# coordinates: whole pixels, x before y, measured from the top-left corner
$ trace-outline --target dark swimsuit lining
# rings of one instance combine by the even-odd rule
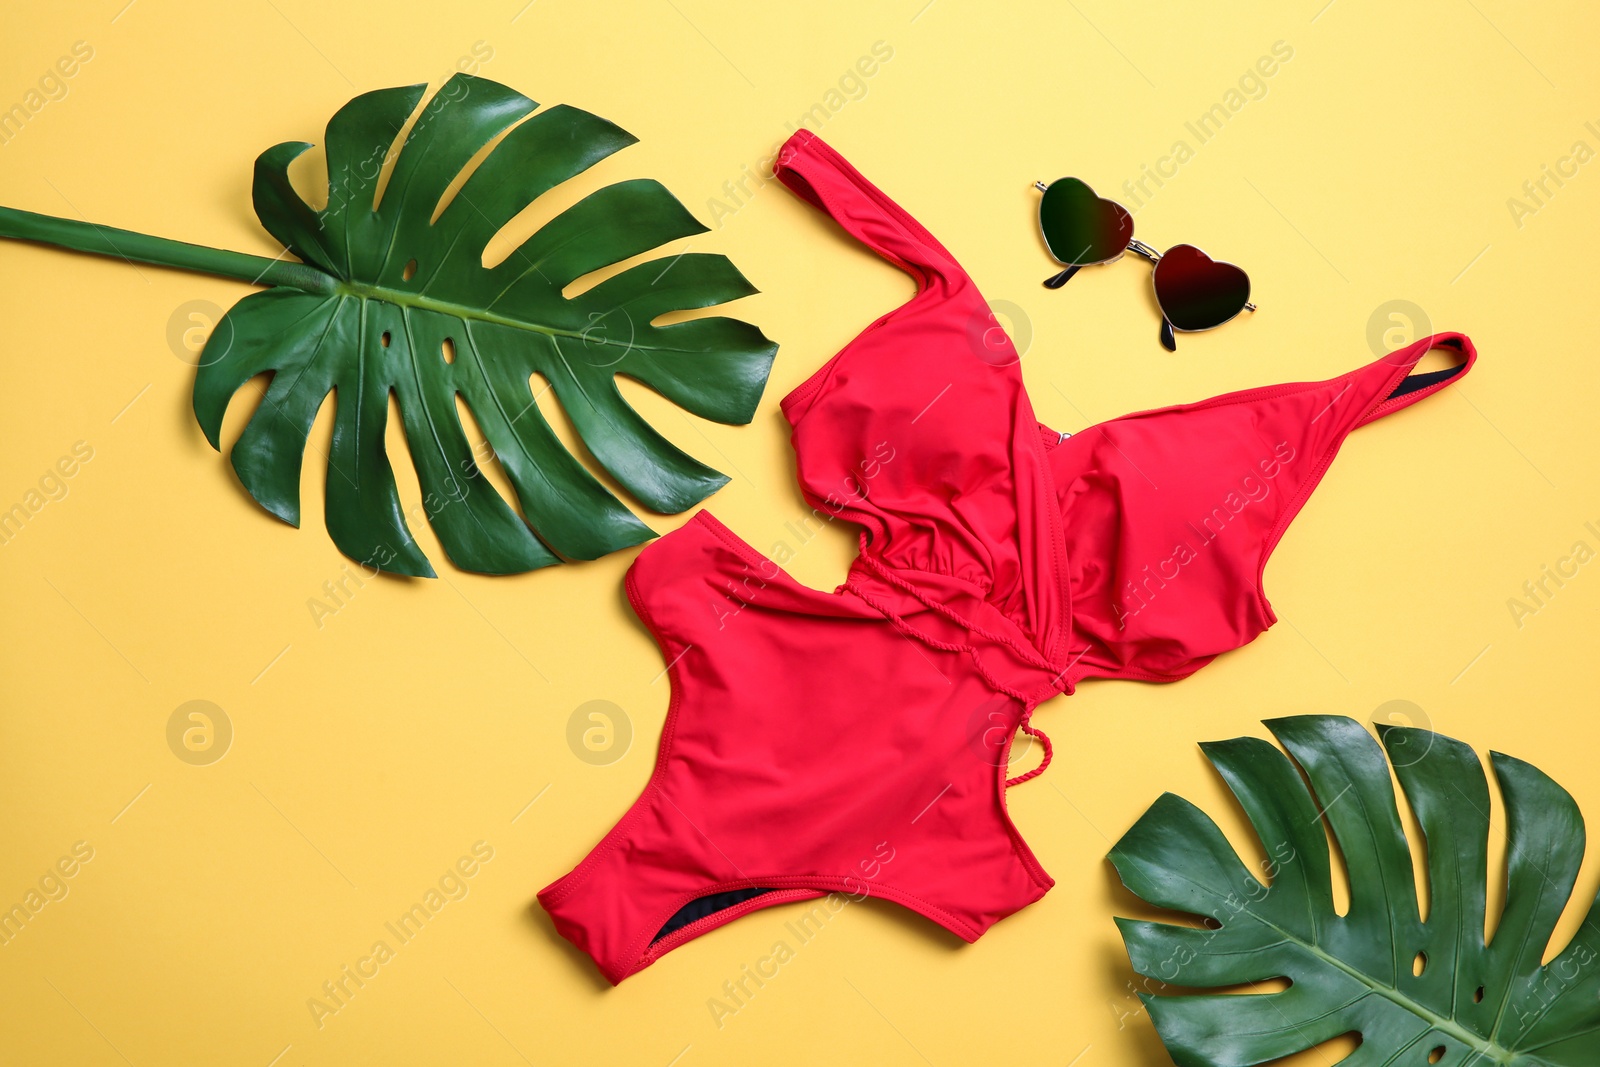
[[[774,888],[751,887],[715,893],[690,901],[671,916],[654,937],[652,943],[695,921],[753,898],[774,891]]]
[[[1465,370],[1465,364],[1434,371],[1409,375],[1400,382],[1387,398],[1391,400],[1450,379]]]

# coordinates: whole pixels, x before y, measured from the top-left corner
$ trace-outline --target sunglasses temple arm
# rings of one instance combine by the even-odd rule
[[[1057,289],[1065,285],[1077,272],[1081,268],[1077,265],[1072,265],[1044,282],[1045,287],[1051,289]]]
[[[1176,346],[1174,329],[1170,321],[1163,314],[1159,337],[1162,347],[1169,352],[1176,352]]]

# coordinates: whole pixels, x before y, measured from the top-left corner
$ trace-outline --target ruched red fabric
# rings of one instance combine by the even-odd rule
[[[1265,387],[1117,418],[1066,436],[1038,423],[1023,384],[1017,354],[972,281],[943,246],[821,140],[802,130],[783,147],[775,171],[785,185],[917,282],[916,296],[876,321],[785,399],[810,531],[838,518],[861,527],[859,555],[836,591],[806,588],[704,511],[641,553],[626,577],[629,600],[660,646],[673,692],[654,771],[641,797],[577,868],[538,894],[556,927],[617,983],[689,939],[760,907],[836,894],[834,902],[872,896],[900,903],[972,942],[995,922],[1037,900],[1053,885],[1007,815],[1005,788],[1044,769],[1006,780],[1017,729],[1040,736],[1031,721],[1036,705],[1090,677],[1173,681],[1253,639],[1276,620],[1260,584],[1267,558],[1352,429],[1412,404],[1466,373],[1477,356],[1466,336],[1437,334],[1331,380]],[[1461,362],[1442,371],[1412,373],[1418,359],[1435,346],[1456,350]]]

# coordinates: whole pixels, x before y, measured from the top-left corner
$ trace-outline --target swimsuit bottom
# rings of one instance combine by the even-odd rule
[[[538,893],[555,926],[617,983],[686,941],[756,909],[835,894],[893,900],[973,942],[993,923],[1039,899],[1053,884],[1008,816],[1005,790],[1048,766],[1050,742],[1030,722],[1036,705],[1090,677],[1174,681],[1253,639],[1276,620],[1260,581],[1269,555],[1351,431],[1437,391],[1472,367],[1476,351],[1462,334],[1437,334],[1331,380],[1269,386],[1113,419],[1068,436],[1040,425],[1023,386],[1018,355],[971,280],[942,245],[820,139],[802,130],[785,143],[774,170],[785,185],[917,282],[916,296],[878,320],[783,401],[808,512],[793,530],[806,538],[836,518],[861,526],[860,552],[836,591],[809,589],[748,544],[705,511],[641,552],[625,579],[630,603],[662,649],[672,693],[654,771],[640,798],[576,869]],[[1007,779],[1017,730],[1038,738],[1045,759],[1034,771]],[[1446,370],[1412,373],[1423,354],[1442,346],[1461,358]]]

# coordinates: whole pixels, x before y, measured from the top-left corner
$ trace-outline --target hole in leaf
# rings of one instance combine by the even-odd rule
[[[291,186],[313,210],[321,211],[328,206],[331,198],[327,172],[326,154],[323,146],[318,145],[304,152],[289,163],[287,173]]]
[[[1433,1048],[1428,1055],[1428,1064],[1436,1064],[1440,1062],[1448,1051],[1445,1045],[1440,1045]]]
[[[501,464],[498,455],[463,397],[458,392],[454,398],[457,415],[470,450],[470,460],[463,462],[463,467],[457,476],[465,479],[484,478],[509,506],[516,510],[520,501],[513,483]]]
[[[1419,951],[1414,958],[1412,965],[1412,972],[1414,976],[1422,976],[1429,960],[1425,951]]]
[[[401,149],[410,136],[430,100],[420,98],[413,110],[390,143],[385,146],[375,146],[372,154],[359,161],[349,173],[330,177],[330,181],[342,188],[341,198],[354,203],[366,203],[374,212],[380,206]],[[369,174],[376,162],[378,173],[374,176]],[[370,186],[372,191],[369,198],[364,191]],[[381,159],[377,156],[380,148],[383,152]]]
[[[456,354],[455,346],[453,340],[447,337],[442,341],[441,348],[441,354],[443,359],[446,364],[452,364],[455,362]]]
[[[568,412],[559,399],[550,381],[537,371],[528,378],[533,407],[519,414],[517,418],[528,420],[542,419],[570,454],[613,495],[626,500],[629,494],[615,478],[594,456],[579,434]],[[654,392],[641,387],[633,393],[623,390],[624,399],[655,426],[665,425],[666,420],[659,410],[652,410],[638,394],[654,397]],[[687,448],[687,442],[678,444],[680,448]],[[619,377],[619,387],[627,383]]]
[[[417,260],[413,257],[405,266],[402,273],[402,280],[409,281],[413,279],[417,271]]]
[[[507,126],[488,141],[472,156],[446,187],[435,207],[430,218],[430,225],[435,224],[446,209],[453,202],[460,190],[484,161],[498,148],[500,144],[518,125],[532,117],[535,112],[531,110],[528,115]]]
[[[1348,865],[1341,846],[1325,813],[1322,822],[1329,845],[1330,861],[1331,889],[1335,913],[1341,917],[1348,916],[1351,904],[1351,882]]]
[[[1363,1045],[1363,1039],[1359,1032],[1351,1032],[1337,1036],[1291,1057],[1272,1061],[1275,1067],[1324,1067],[1328,1064],[1351,1062],[1357,1051]]]
[[[1416,889],[1419,920],[1425,923],[1430,915],[1432,903],[1432,888],[1429,878],[1429,858],[1427,837],[1414,810],[1399,781],[1397,772],[1391,766],[1390,776],[1405,837],[1411,854],[1413,879]],[[1399,757],[1404,761],[1423,757],[1411,755]]]
[[[1492,947],[1502,917],[1509,883],[1509,851],[1506,847],[1507,825],[1504,814],[1504,800],[1497,775],[1487,774],[1490,800],[1489,805],[1489,853],[1487,861],[1487,891],[1484,916],[1484,944]]]
[[[505,223],[485,245],[481,258],[482,266],[491,270],[510,260],[516,260],[518,272],[532,267],[532,260],[519,251],[521,246],[555,218],[610,182],[632,177],[626,152],[620,152],[601,160],[588,169],[570,178],[528,203]],[[628,259],[628,266],[662,252],[653,250]],[[627,267],[620,266],[613,270],[605,267],[607,277]]]
[[[417,472],[418,468],[405,432],[397,392],[392,386],[386,390],[384,422],[384,448],[391,461],[396,483],[396,490],[403,512],[403,523],[423,554],[432,560],[442,559],[443,547],[432,527],[431,513],[436,513],[450,499],[445,488],[424,491]]]
[[[1227,985],[1186,986],[1180,983],[1186,973],[1180,965],[1173,981],[1145,977],[1140,980],[1143,991],[1168,996],[1231,996],[1246,997],[1285,992],[1294,986],[1290,979],[1279,976]],[[1286,1064],[1274,1067],[1290,1067]]]
[[[1328,844],[1330,866],[1331,894],[1335,913],[1341,917],[1348,915],[1351,899],[1349,869],[1341,846],[1328,815],[1328,809],[1343,796],[1336,796],[1325,802],[1317,794],[1303,767],[1296,763],[1295,768],[1308,792],[1314,799],[1320,814],[1319,820]]]
[[[1205,987],[1195,991],[1203,995],[1212,995],[1220,993],[1232,993],[1242,995],[1273,994],[1288,991],[1294,983],[1286,977],[1276,976],[1232,986],[1222,987]]]
[[[1481,1003],[1484,997],[1485,991],[1483,986],[1479,986],[1475,991],[1473,997],[1474,1003]]]
[[[390,346],[391,340],[391,335],[389,331],[383,331],[380,338],[380,343],[382,347],[387,348]]]
[[[261,409],[276,373],[269,370],[256,375],[240,386],[225,412],[219,436],[224,452],[229,452],[245,429]]]
[[[702,318],[734,314],[734,310],[724,305],[714,305],[707,307],[682,309],[666,312],[651,319],[648,325],[655,327],[667,326]]]
[[[691,246],[679,240],[644,251],[578,276],[562,287],[562,297],[571,300],[576,299],[602,283],[635,267],[648,263],[653,285],[671,279],[671,273],[682,257],[691,250]]]

